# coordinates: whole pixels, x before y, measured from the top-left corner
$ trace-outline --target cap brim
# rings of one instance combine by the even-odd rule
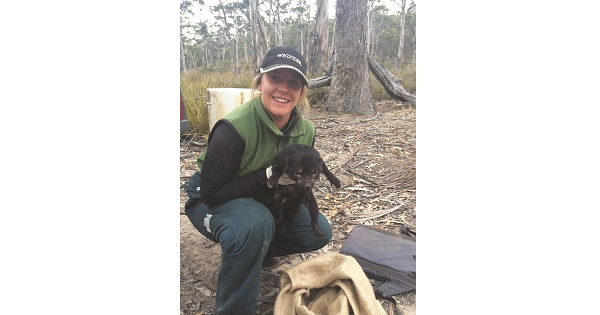
[[[300,74],[302,78],[303,78],[306,85],[308,85],[308,80],[307,78],[300,70],[293,66],[287,65],[283,65],[279,64],[281,65],[274,65],[264,68],[260,68],[260,73],[265,73],[269,72],[273,70],[280,69],[290,69],[295,71],[299,74]]]

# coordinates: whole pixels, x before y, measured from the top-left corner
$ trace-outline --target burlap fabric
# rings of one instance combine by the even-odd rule
[[[274,307],[274,315],[325,315],[329,314],[342,315],[346,314],[363,315],[386,315],[385,311],[375,297],[373,289],[367,277],[361,267],[353,257],[336,253],[326,253],[302,262],[282,272],[280,282],[280,292],[276,299]]]

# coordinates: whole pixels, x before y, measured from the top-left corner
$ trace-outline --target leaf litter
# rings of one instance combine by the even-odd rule
[[[306,115],[316,126],[315,148],[319,151],[328,166],[342,182],[342,188],[336,189],[323,177],[313,190],[321,211],[331,222],[333,233],[332,241],[320,251],[284,256],[279,264],[262,272],[257,314],[273,314],[273,305],[279,290],[279,271],[324,252],[338,252],[355,225],[362,224],[373,225],[384,230],[399,233],[407,227],[416,234],[416,108],[394,101],[381,101],[375,106],[376,112],[369,117],[327,112],[317,105]],[[185,191],[180,190],[180,315],[215,314],[215,293],[221,258],[220,246],[201,235],[193,226],[184,213],[184,205],[187,198]],[[184,183],[197,169],[196,159],[206,146],[207,136],[192,132],[182,134],[180,145],[180,184]],[[399,308],[404,315],[416,314],[416,290],[393,296]],[[387,310],[389,302],[380,300]]]

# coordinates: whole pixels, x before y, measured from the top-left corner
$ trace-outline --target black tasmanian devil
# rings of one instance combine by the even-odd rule
[[[319,209],[312,189],[321,174],[324,174],[331,183],[337,188],[341,187],[340,181],[328,168],[317,150],[311,146],[298,144],[293,144],[287,146],[281,151],[274,156],[271,167],[272,174],[267,183],[269,188],[268,199],[267,205],[274,217],[276,222],[276,226],[280,233],[285,233],[285,226],[296,214],[301,204],[305,204],[310,214],[312,227],[316,236],[321,239],[326,238],[317,223]],[[278,185],[278,181],[284,173],[296,184],[289,185]]]

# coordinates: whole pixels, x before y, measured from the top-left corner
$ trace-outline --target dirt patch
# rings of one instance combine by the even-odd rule
[[[315,146],[320,152],[329,167],[342,182],[342,188],[336,190],[323,175],[314,192],[321,211],[332,222],[333,240],[324,248],[316,252],[286,256],[279,265],[261,274],[261,290],[256,314],[272,314],[274,300],[279,292],[278,271],[323,252],[338,252],[354,226],[358,224],[370,224],[392,232],[400,233],[400,227],[405,226],[416,232],[416,109],[391,101],[376,104],[376,114],[370,117],[337,114],[323,111],[317,106],[306,116],[316,125],[317,135]],[[183,207],[187,197],[182,189],[180,207],[180,313],[186,315],[215,315],[215,293],[220,261],[220,245],[207,239],[196,230],[185,215]],[[206,135],[185,134],[181,142],[181,180],[182,185],[197,170],[196,159],[206,146]],[[393,296],[404,315],[416,314],[416,291]],[[383,302],[385,309],[388,302]]]

